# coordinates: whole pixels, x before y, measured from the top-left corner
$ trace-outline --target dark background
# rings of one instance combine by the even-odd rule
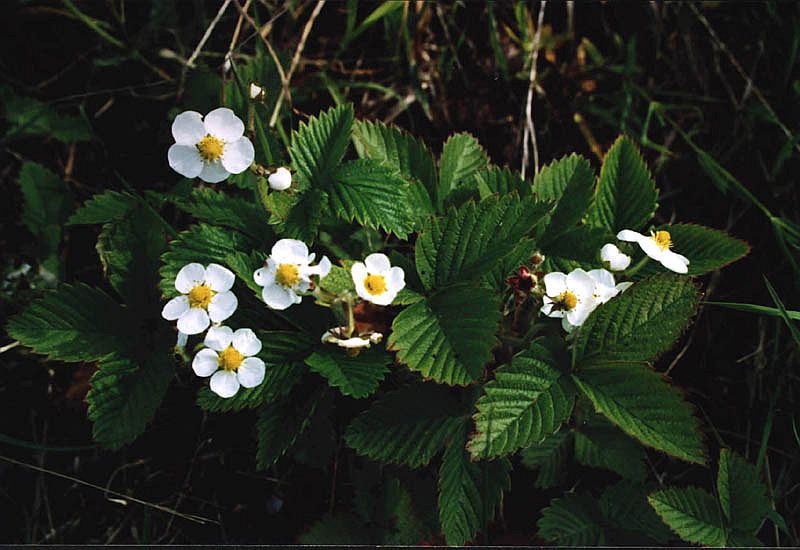
[[[799,277],[789,258],[800,261],[797,248],[783,248],[767,216],[733,189],[726,190],[699,161],[698,149],[711,156],[779,218],[798,222],[798,158],[800,10],[794,2],[681,3],[611,2],[577,3],[571,16],[565,4],[553,2],[546,7],[537,75],[542,91],[532,103],[542,164],[575,150],[599,165],[599,157],[621,132],[638,141],[662,191],[657,221],[691,221],[726,230],[754,245],[749,257],[702,280],[708,300],[773,305],[762,281],[767,276],[788,308],[799,309]],[[355,405],[337,404],[331,423],[335,438],[316,466],[284,460],[268,472],[255,472],[252,412],[206,415],[194,403],[198,380],[180,371],[152,425],[134,444],[115,453],[94,449],[84,401],[91,366],[46,362],[20,347],[0,354],[0,455],[27,465],[0,460],[0,543],[288,543],[331,509],[347,508],[358,461],[337,439]],[[0,302],[0,326],[47,284],[36,273],[35,237],[20,222],[22,198],[16,181],[21,161],[36,160],[64,178],[77,203],[104,189],[168,190],[178,179],[166,163],[171,117],[191,103],[218,95],[223,60],[239,17],[231,4],[198,59],[198,69],[189,71],[165,49],[187,59],[217,11],[219,2],[93,1],[75,2],[5,0],[0,21],[0,80],[17,94],[47,102],[61,113],[82,116],[91,127],[91,140],[71,145],[41,135],[0,138],[0,268],[4,277]],[[293,80],[292,110],[284,119],[287,128],[333,103],[331,86],[355,105],[357,117],[389,120],[415,133],[438,152],[447,136],[459,130],[474,133],[496,164],[520,168],[530,42],[539,4],[467,3],[411,4],[378,22],[348,44],[342,44],[348,4],[329,1],[312,30]],[[765,477],[797,543],[799,431],[797,350],[780,319],[706,306],[682,341],[656,365],[663,371],[682,353],[670,374],[696,406],[714,456],[723,443],[754,461],[770,417]],[[534,473],[516,466],[501,518],[491,526],[491,542],[533,544],[540,509],[561,492],[533,490]],[[105,285],[94,248],[96,228],[66,228],[59,251],[63,281]],[[276,17],[268,39],[289,60],[314,4],[256,1],[252,9],[261,22]],[[712,486],[713,469],[685,465],[649,452],[652,471],[665,472],[667,483]],[[146,505],[115,503],[105,489],[217,522],[202,525]],[[613,476],[577,468],[570,475],[586,488],[601,487]],[[252,55],[259,40],[245,22],[234,52]],[[92,30],[69,6],[98,21],[123,46],[119,48]],[[358,22],[380,4],[366,3],[358,7]],[[43,471],[58,472],[96,485],[91,488]],[[362,86],[373,82],[395,91],[396,97]],[[768,545],[777,542],[770,525],[759,535]],[[34,274],[9,277],[26,262]],[[398,470],[397,475],[429,482],[424,476]],[[656,101],[674,126],[651,110]],[[742,67],[751,84],[737,71],[731,58]],[[0,118],[0,137],[11,126]],[[719,38],[711,37],[703,16]],[[404,107],[397,97],[414,99]],[[2,333],[0,347],[11,340]]]

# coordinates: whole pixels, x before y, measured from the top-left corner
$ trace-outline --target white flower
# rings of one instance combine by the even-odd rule
[[[621,252],[617,246],[611,243],[607,243],[601,249],[601,259],[608,269],[615,271],[621,271],[626,269],[631,263],[631,257]]]
[[[258,101],[263,101],[265,92],[263,88],[254,82],[251,82],[249,89],[250,99]]]
[[[210,322],[219,323],[230,317],[239,305],[237,299],[231,290],[236,276],[225,267],[211,262],[205,269],[200,263],[189,263],[178,272],[175,282],[175,287],[182,295],[171,299],[162,309],[162,317],[168,320],[177,320],[177,330],[186,334],[199,334],[208,328]]]
[[[567,275],[560,272],[549,273],[544,277],[545,289],[544,304],[541,310],[547,316],[558,318],[565,318],[571,326],[580,326],[595,308],[597,304],[594,294],[595,282],[585,270],[575,269]]]
[[[314,253],[309,254],[307,246],[301,241],[293,239],[280,239],[273,247],[265,266],[254,272],[254,280],[259,286],[263,286],[262,297],[265,303],[272,309],[282,310],[302,301],[301,294],[310,291],[312,284],[310,277],[316,274],[321,280],[330,272],[331,264],[328,258],[324,256],[317,266],[308,265],[316,258]]]
[[[675,272],[684,274],[688,272],[688,266],[690,262],[687,258],[670,250],[672,244],[670,233],[663,230],[657,231],[649,236],[646,236],[631,230],[622,230],[616,235],[619,240],[630,242],[636,242],[645,253],[649,257],[659,262],[665,267]]]
[[[383,337],[381,333],[375,332],[349,337],[345,337],[347,327],[343,326],[331,329],[325,332],[321,339],[322,343],[327,343],[334,344],[347,349],[354,349],[369,348],[370,346],[381,342]]]
[[[172,125],[172,133],[176,143],[171,146],[168,152],[168,159],[170,167],[180,174],[188,178],[200,177],[203,181],[214,183],[222,181],[232,174],[238,174],[248,169],[254,160],[254,149],[250,140],[244,136],[244,123],[229,108],[219,108],[209,112],[204,120],[199,112],[187,111],[177,115]]]
[[[615,283],[613,274],[604,269],[595,269],[587,272],[594,282],[593,297],[595,302],[595,306],[603,304],[607,302],[614,297],[628,289],[634,283],[630,282],[623,282],[616,284]],[[567,316],[562,319],[562,327],[568,332],[570,332],[576,327],[568,322]]]
[[[381,253],[373,253],[366,257],[364,262],[355,262],[351,268],[351,274],[358,297],[378,305],[386,306],[391,304],[399,291],[405,287],[404,272],[400,267],[392,267],[388,257]]]
[[[263,382],[265,375],[265,363],[259,358],[254,356],[262,349],[262,343],[250,328],[242,328],[235,331],[226,326],[211,327],[205,337],[204,343],[207,347],[196,354],[192,363],[193,370],[200,377],[211,376],[210,389],[220,397],[229,398],[236,394],[240,386],[247,388],[255,387]]]
[[[272,174],[268,178],[269,185],[273,190],[282,191],[287,189],[291,186],[292,180],[291,172],[286,167],[280,167]]]

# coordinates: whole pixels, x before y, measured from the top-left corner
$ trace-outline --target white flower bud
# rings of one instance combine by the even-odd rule
[[[611,271],[621,271],[627,268],[631,262],[631,257],[621,252],[615,244],[607,243],[601,249],[601,259]]]
[[[286,167],[281,167],[276,170],[277,171],[268,177],[269,186],[274,190],[283,191],[289,188],[292,182],[292,176],[290,171]]]

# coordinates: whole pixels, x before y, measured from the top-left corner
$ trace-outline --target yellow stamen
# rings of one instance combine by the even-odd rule
[[[564,291],[558,296],[557,302],[564,308],[562,309],[570,310],[574,309],[577,305],[578,299],[576,295],[570,291]]]
[[[243,361],[245,356],[238,351],[230,345],[219,354],[218,363],[220,368],[226,371],[237,371]]]
[[[651,237],[657,245],[661,250],[668,250],[672,245],[671,236],[669,232],[661,230],[654,233]]]
[[[194,287],[188,294],[189,305],[193,308],[201,308],[206,309],[210,303],[215,293],[208,287],[203,284]]]
[[[222,156],[224,149],[224,142],[218,138],[208,134],[200,140],[196,145],[200,155],[206,162],[213,162],[217,160]]]
[[[280,264],[277,268],[275,277],[277,282],[284,287],[293,287],[300,279],[298,266],[294,264]]]
[[[374,296],[383,294],[386,290],[387,287],[385,277],[381,275],[369,274],[364,280],[364,285],[368,293]]]

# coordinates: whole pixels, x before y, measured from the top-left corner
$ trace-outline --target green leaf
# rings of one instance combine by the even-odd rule
[[[717,491],[721,508],[728,521],[736,530],[753,533],[757,531],[771,509],[765,485],[761,481],[753,466],[728,449],[722,449],[720,456],[719,469],[717,480]]]
[[[664,274],[635,283],[629,290],[597,308],[582,326],[576,339],[574,354],[576,363],[585,362],[589,359],[604,360],[649,361],[673,346],[687,326],[698,306],[698,292],[693,283],[687,278],[669,274]]]
[[[419,181],[424,187],[428,195],[428,213],[432,210],[429,202],[436,197],[436,168],[433,156],[425,144],[404,131],[394,126],[387,126],[381,122],[363,121],[356,121],[353,128],[353,142],[360,157],[374,160],[395,171],[399,172],[405,179]]]
[[[514,248],[510,253],[505,256],[492,267],[491,271],[484,276],[482,280],[483,285],[496,290],[505,290],[507,286],[506,280],[520,267],[524,265],[530,267],[531,263],[531,259],[537,250],[536,243],[531,239],[523,238]]]
[[[97,371],[91,379],[91,389],[87,396],[89,418],[93,423],[93,438],[106,448],[116,449],[125,444],[130,443],[144,431],[164,397],[175,370],[173,361],[169,355],[163,351],[152,353],[138,363],[117,353],[111,354],[99,362]]]
[[[44,354],[50,359],[65,361],[94,361],[112,353],[127,349],[132,344],[130,332],[134,328],[125,309],[101,290],[82,284],[62,285],[57,291],[47,291],[19,314],[11,318],[7,326],[8,334],[37,353]]]
[[[328,211],[328,194],[322,191],[310,190],[302,194],[290,211],[285,221],[277,227],[282,237],[300,239],[309,246],[316,240],[317,232],[322,220],[323,213]]]
[[[568,419],[572,410],[576,390],[569,377],[557,368],[556,361],[547,349],[534,342],[531,348],[514,357],[510,364],[502,366],[495,371],[495,379],[484,385],[484,393],[477,402],[474,418],[477,431],[470,438],[468,448],[473,458],[501,456],[539,442],[559,429],[562,423]]]
[[[600,263],[600,249],[604,244],[612,241],[613,237],[604,229],[591,227],[585,224],[560,234],[556,239],[540,248],[546,259],[541,269],[546,272],[557,271],[568,273],[577,268],[582,268],[588,270],[597,268]]]
[[[422,384],[401,389],[387,394],[351,422],[345,433],[346,444],[361,454],[386,463],[405,464],[413,468],[425,465],[438,453],[452,434],[465,422],[466,414],[456,400],[446,389],[434,384]]]
[[[662,226],[656,229],[669,231],[673,245],[672,250],[688,258],[690,262],[688,269],[688,276],[694,276],[701,275],[721,268],[740,259],[749,253],[750,247],[746,242],[732,237],[722,231],[695,224],[676,224]],[[644,267],[640,273],[645,275],[664,271],[660,265],[651,261]]]
[[[311,371],[319,374],[327,379],[329,385],[338,389],[343,395],[358,398],[367,397],[376,391],[380,382],[389,371],[388,366],[391,362],[391,358],[384,350],[377,348],[363,351],[356,356],[348,356],[344,349],[330,347],[318,351],[307,357],[305,361]]]
[[[298,542],[303,545],[341,545],[346,546],[375,544],[376,536],[372,529],[364,525],[357,517],[350,513],[336,513],[327,515],[313,524],[307,531],[299,536]]]
[[[522,464],[529,468],[534,469],[538,468],[539,472],[534,485],[539,488],[551,488],[558,484],[563,474],[563,468],[566,458],[565,454],[569,454],[573,439],[570,431],[562,430],[548,436],[542,441],[526,448],[521,451],[521,458]]]
[[[515,192],[521,197],[526,197],[532,194],[531,186],[523,180],[517,172],[513,172],[507,168],[503,168],[491,166],[476,173],[475,178],[477,182],[480,198],[483,199],[493,194],[506,195]]]
[[[666,545],[673,537],[672,533],[655,512],[648,504],[647,486],[632,481],[624,480],[606,488],[600,498],[599,503],[602,513],[611,527],[625,531],[633,531],[643,534],[662,545]]]
[[[103,224],[122,218],[138,203],[139,199],[129,193],[108,190],[103,193],[95,195],[87,201],[70,216],[66,223],[69,225],[80,225]]]
[[[495,331],[500,315],[497,298],[491,290],[466,285],[460,285],[445,288],[423,301],[417,302],[403,310],[394,320],[387,348],[397,351],[397,360],[426,377],[450,385],[466,385],[478,379],[491,357],[491,351],[495,343]]]
[[[354,262],[351,260],[340,260],[344,266],[331,265],[331,270],[327,276],[321,280],[320,285],[323,290],[336,294],[342,294],[349,291],[355,294],[355,288],[351,272],[351,267]]]
[[[268,223],[268,217],[254,200],[250,201],[230,196],[225,193],[208,188],[193,188],[190,195],[169,195],[170,200],[180,209],[190,214],[199,221],[206,222],[212,225],[234,229],[261,241],[271,239],[274,235]]]
[[[357,160],[344,163],[334,173],[330,196],[331,207],[339,217],[347,221],[355,220],[362,225],[376,229],[383,229],[405,239],[415,226],[411,211],[409,185],[398,173],[370,160]]]
[[[649,503],[666,524],[685,541],[708,546],[727,546],[727,535],[719,509],[718,504],[713,496],[701,489],[694,487],[685,488],[670,488],[652,493],[648,498]]]
[[[584,216],[593,198],[595,175],[588,160],[581,156],[574,153],[544,166],[534,180],[533,189],[538,198],[543,201],[555,202],[555,206],[547,221],[543,224],[544,230],[539,238],[540,245],[544,248],[555,241],[558,236],[565,232],[573,229]]]
[[[514,250],[518,243],[538,222],[546,210],[546,206],[537,203],[531,198],[520,199],[515,194],[499,198],[492,196],[477,203],[469,202],[458,208],[449,210],[444,217],[431,219],[423,228],[416,242],[415,251],[417,270],[422,282],[427,289],[438,288],[457,281],[477,280],[492,270],[496,263]]]
[[[316,117],[310,117],[307,123],[300,123],[299,129],[292,134],[292,141],[289,151],[293,166],[302,183],[313,188],[326,187],[332,183],[331,177],[345,153],[350,141],[354,115],[352,104],[347,103],[330,109]]]
[[[6,137],[21,135],[49,137],[65,143],[89,141],[92,136],[91,127],[84,115],[65,115],[58,112],[53,106],[35,99],[16,95],[10,86],[0,86],[0,113],[6,120],[9,127],[6,133]]]
[[[474,178],[475,173],[486,167],[488,160],[485,152],[474,136],[467,133],[459,133],[450,136],[444,145],[440,159],[439,182],[439,188],[436,197],[437,204],[441,207],[445,198],[453,190]]]
[[[601,171],[593,209],[589,213],[589,218],[592,225],[603,227],[615,234],[624,229],[639,231],[651,220],[657,207],[658,193],[653,178],[636,145],[628,138],[620,136],[605,156]]]
[[[297,390],[294,394],[280,399],[267,402],[258,411],[258,417],[256,425],[257,442],[256,459],[256,465],[259,470],[263,470],[271,466],[281,458],[297,439],[308,427],[315,410],[320,401],[320,395],[316,392],[304,399]]]
[[[646,477],[645,454],[643,448],[616,428],[608,424],[595,421],[575,431],[575,458],[578,463],[587,466],[607,469],[615,472],[624,478],[636,481],[641,481]]]
[[[178,271],[188,263],[197,262],[206,265],[210,263],[218,263],[224,266],[229,255],[237,251],[250,251],[257,245],[249,238],[238,232],[200,223],[191,227],[186,231],[182,232],[170,243],[169,248],[162,256],[163,265],[159,271],[161,278],[160,287],[166,298],[170,298],[179,295],[174,285]]]
[[[74,208],[72,195],[62,179],[43,166],[32,162],[24,162],[19,174],[19,183],[23,198],[21,221],[36,238],[36,254],[46,269],[58,275],[60,270],[60,262],[58,251],[61,240],[62,227]]]
[[[396,478],[388,479],[384,486],[383,505],[388,522],[387,533],[382,542],[387,545],[416,545],[430,535],[430,531],[415,509],[409,492]]]
[[[276,364],[267,364],[264,382],[254,388],[241,388],[232,398],[223,398],[212,392],[208,386],[203,386],[198,393],[196,402],[201,409],[211,412],[228,412],[249,409],[254,409],[266,403],[274,401],[288,394],[300,380],[306,369],[302,363],[296,362],[287,362]]]
[[[608,363],[584,367],[573,376],[575,381],[584,394],[592,401],[596,410],[643,444],[690,462],[704,464],[706,460],[705,451],[697,420],[692,414],[692,406],[682,399],[680,392],[665,381],[661,375],[644,364],[628,363]]]
[[[442,530],[448,545],[461,546],[472,539],[494,516],[496,508],[500,502],[504,491],[509,489],[511,464],[506,458],[490,461],[473,462],[464,448],[467,432],[465,422],[459,428],[454,429],[453,438],[444,453],[439,472],[438,484],[439,492],[439,517]]]
[[[553,499],[548,506],[542,512],[542,516],[537,523],[539,536],[545,540],[552,541],[562,546],[575,546],[582,547],[603,545],[605,541],[601,514],[597,502],[587,494],[573,494],[567,493],[563,497]]]

